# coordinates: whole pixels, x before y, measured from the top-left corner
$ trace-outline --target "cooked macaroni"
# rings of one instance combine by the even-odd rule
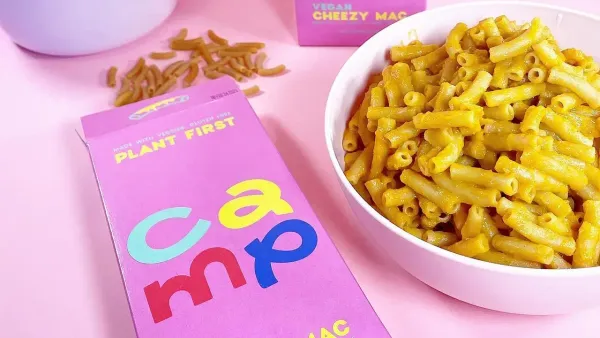
[[[389,49],[391,63],[370,80],[365,95],[350,119],[343,139],[345,175],[362,198],[397,227],[428,243],[461,255],[492,263],[524,268],[568,269],[599,266],[600,253],[600,171],[598,160],[600,141],[600,67],[594,59],[580,50],[572,48],[561,50],[547,27],[537,18],[520,27],[504,16],[482,20],[472,27],[460,22],[451,30],[442,46],[416,41]]]

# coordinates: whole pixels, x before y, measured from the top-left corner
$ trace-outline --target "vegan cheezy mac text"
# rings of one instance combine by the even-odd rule
[[[600,66],[592,57],[575,48],[561,49],[548,28],[538,18],[521,25],[504,16],[483,19],[472,28],[460,22],[450,31],[443,46],[416,41],[390,48],[391,63],[380,74],[372,77],[361,104],[351,116],[343,137],[345,175],[356,190],[375,210],[404,231],[431,244],[464,256],[484,261],[517,267],[557,269],[597,267],[600,254],[600,170],[598,166],[600,87]]]

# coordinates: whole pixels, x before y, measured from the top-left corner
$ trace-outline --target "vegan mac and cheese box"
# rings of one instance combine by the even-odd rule
[[[270,337],[299,338],[387,338],[388,334],[309,205],[263,128],[243,93],[231,79],[223,78],[208,83],[82,118],[83,129],[112,236],[138,338],[266,338]]]
[[[376,33],[391,24],[408,16],[425,10],[427,0],[349,0],[342,2],[316,1],[310,0],[295,0],[296,20],[298,40],[299,45],[306,46],[358,46],[362,44]]]

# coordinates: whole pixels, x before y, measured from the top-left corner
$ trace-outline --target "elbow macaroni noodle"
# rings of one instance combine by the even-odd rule
[[[567,269],[599,266],[600,252],[600,171],[598,160],[600,139],[600,66],[581,50],[570,48],[561,50],[547,27],[537,18],[521,26],[503,16],[481,20],[474,28],[459,22],[449,33],[443,46],[416,41],[390,48],[391,64],[370,79],[368,88],[358,108],[352,115],[343,137],[345,176],[364,200],[396,226],[428,243],[461,255],[492,263],[524,268]]]

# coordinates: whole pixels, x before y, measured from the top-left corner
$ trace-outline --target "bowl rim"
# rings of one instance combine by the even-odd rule
[[[502,6],[509,6],[529,7],[535,9],[547,9],[589,18],[600,22],[600,16],[559,6],[527,1],[496,1],[465,3],[449,5],[427,10],[410,16],[387,27],[374,35],[355,50],[342,66],[331,86],[326,102],[324,118],[325,139],[328,155],[339,181],[343,187],[358,204],[364,210],[380,224],[401,238],[431,253],[459,264],[463,264],[474,268],[507,274],[525,276],[559,278],[571,278],[595,276],[600,276],[600,267],[573,269],[532,269],[501,265],[462,256],[430,244],[411,235],[396,226],[377,212],[363,200],[345,177],[343,170],[336,157],[333,146],[333,108],[336,103],[332,98],[332,94],[340,84],[339,74],[345,71],[351,71],[349,65],[356,56],[363,50],[377,46],[379,37],[390,31],[395,30],[398,25],[410,24],[415,20],[427,15],[463,8]]]

